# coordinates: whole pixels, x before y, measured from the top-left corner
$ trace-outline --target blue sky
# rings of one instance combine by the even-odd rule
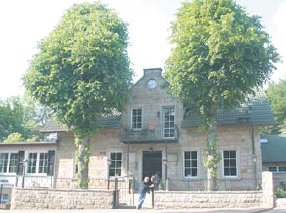
[[[23,94],[24,90],[21,79],[28,68],[29,61],[36,52],[37,42],[49,34],[58,23],[65,10],[66,10],[75,3],[87,2],[86,0],[10,0],[8,1],[0,1],[0,25],[2,28],[0,35],[0,55],[1,61],[0,65],[1,69],[0,74],[0,99]],[[164,63],[170,52],[170,46],[168,43],[170,21],[175,18],[175,14],[180,5],[183,0],[100,0],[111,8],[116,10],[121,18],[125,20],[129,25],[129,29],[130,45],[128,49],[129,54],[135,74],[134,81],[138,80],[143,74],[143,68],[160,67],[164,68]],[[286,30],[284,22],[286,19],[286,0],[235,0],[241,5],[252,15],[258,15],[262,17],[262,23],[272,38],[272,42],[277,48],[282,57],[286,58]],[[284,62],[277,65],[278,70],[272,75],[272,80],[276,81],[280,78],[285,78],[286,66]]]

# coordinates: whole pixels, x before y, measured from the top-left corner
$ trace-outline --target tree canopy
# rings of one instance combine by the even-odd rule
[[[37,109],[41,109],[40,107],[36,107],[36,103],[29,102],[29,100],[25,98],[15,97],[11,97],[4,100],[0,100],[0,142],[6,140],[9,136],[9,141],[15,140],[16,141],[25,141],[38,138],[39,133],[39,129],[41,125],[39,118]],[[11,137],[14,135],[21,135],[21,137]]]
[[[39,52],[35,55],[31,61],[30,67],[24,78],[26,88],[32,96],[52,109],[60,119],[64,123],[78,131],[89,132],[93,131],[97,125],[97,119],[101,114],[111,112],[113,109],[122,110],[127,99],[128,90],[132,77],[132,72],[129,67],[129,59],[127,53],[128,37],[126,24],[118,17],[116,13],[99,3],[85,3],[76,5],[66,11],[57,27],[51,32],[49,36],[41,41],[38,46]]]
[[[92,4],[90,3],[76,4],[66,11],[57,27],[51,32],[49,36],[41,41],[38,46],[39,52],[33,58],[29,69],[24,79],[26,88],[32,96],[41,103],[50,107],[61,122],[67,125],[75,134],[75,143],[77,147],[77,157],[79,169],[79,181],[80,187],[84,188],[88,187],[89,141],[90,135],[100,128],[98,120],[104,114],[110,113],[123,110],[127,101],[132,78],[132,72],[129,66],[129,59],[127,53],[128,40],[127,25],[118,16],[114,11],[97,2]]]
[[[266,91],[266,94],[271,106],[272,111],[275,119],[275,124],[273,127],[267,128],[267,129],[263,131],[269,134],[281,134],[285,135],[286,133],[286,80],[284,79],[285,80],[280,80],[278,83],[272,82],[269,85]]]
[[[193,0],[190,2],[185,2],[179,10],[177,14],[176,19],[172,24],[172,33],[170,38],[173,48],[170,57],[167,59],[165,76],[170,84],[170,92],[181,100],[187,113],[190,113],[199,118],[200,125],[207,130],[207,143],[206,154],[204,157],[204,164],[208,170],[208,190],[215,190],[217,170],[221,157],[216,147],[217,133],[217,129],[216,114],[219,109],[224,109],[236,107],[239,103],[244,102],[248,94],[253,94],[258,87],[263,85],[275,68],[274,63],[279,60],[279,56],[275,48],[271,43],[269,35],[264,30],[260,22],[260,18],[256,16],[249,16],[242,7],[236,4],[234,0]]]
[[[166,77],[170,83],[170,91],[182,100],[186,110],[196,114],[204,123],[208,123],[210,118],[214,116],[218,108],[228,108],[236,106],[245,100],[245,95],[255,92],[255,87],[262,86],[275,68],[274,63],[279,60],[279,56],[275,48],[271,43],[269,35],[265,32],[258,16],[251,16],[246,13],[242,7],[237,4],[232,0],[192,0],[194,1],[184,3],[177,13],[176,19],[172,24],[172,32],[170,40],[174,47],[166,63]]]

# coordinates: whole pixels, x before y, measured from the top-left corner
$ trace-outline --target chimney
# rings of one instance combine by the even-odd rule
[[[144,77],[158,77],[156,76],[162,77],[162,69],[160,68],[149,68],[147,69],[143,69],[144,71]]]

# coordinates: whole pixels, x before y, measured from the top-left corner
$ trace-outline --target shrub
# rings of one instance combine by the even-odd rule
[[[275,194],[277,198],[286,198],[286,191],[281,188],[278,188]]]

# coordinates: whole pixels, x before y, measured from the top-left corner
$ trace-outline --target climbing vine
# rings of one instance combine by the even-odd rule
[[[219,163],[221,159],[221,155],[220,154],[217,150],[216,142],[211,144],[207,143],[205,153],[205,157],[204,155],[203,162],[204,166],[208,168],[209,170],[210,175],[212,178],[216,178],[217,174],[217,170]]]
[[[78,135],[76,135],[75,142],[77,148],[76,159],[77,162],[79,166],[78,176],[79,184],[80,188],[88,188],[88,168],[90,156],[90,152],[89,139],[88,137],[84,137],[84,138]]]

